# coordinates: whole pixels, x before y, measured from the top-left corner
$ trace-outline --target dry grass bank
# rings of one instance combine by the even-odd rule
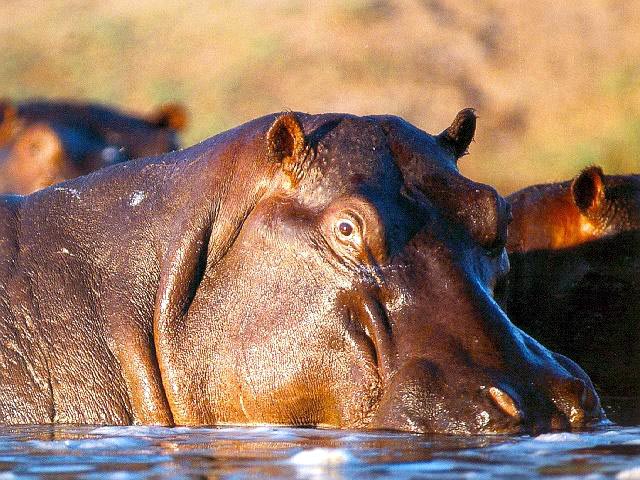
[[[193,124],[185,139],[189,144],[258,115],[287,108],[312,112],[395,113],[431,132],[444,128],[460,107],[477,107],[481,120],[472,153],[461,165],[468,176],[496,185],[504,193],[530,183],[571,177],[581,166],[600,162],[608,172],[640,172],[640,0],[586,0],[582,2],[483,0],[474,3],[460,0],[232,1],[221,2],[93,0],[6,0],[0,3],[0,95],[22,98],[33,96],[89,98],[143,111],[164,100],[177,99],[189,105]]]

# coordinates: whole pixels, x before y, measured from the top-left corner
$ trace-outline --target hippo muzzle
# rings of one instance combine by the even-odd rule
[[[383,391],[373,424],[377,428],[418,432],[463,433],[511,433],[574,429],[589,426],[602,419],[603,414],[598,397],[590,380],[577,364],[565,357],[551,352],[513,325],[493,299],[491,291],[473,280],[474,275],[465,270],[469,258],[449,254],[453,249],[435,248],[433,242],[421,240],[410,254],[411,261],[386,270],[386,292],[379,292],[379,308],[362,308],[361,312],[378,312],[378,318],[362,321],[384,332],[371,335],[376,347],[384,351],[377,353]],[[433,278],[449,278],[447,282],[434,285]],[[423,283],[414,281],[419,274],[421,269]]]
[[[546,360],[546,367],[540,367],[535,380],[527,381],[530,375],[511,379],[508,375],[487,371],[480,372],[460,364],[437,364],[430,360],[415,360],[407,363],[392,377],[386,389],[374,422],[376,428],[411,431],[418,433],[434,432],[451,434],[522,433],[536,433],[554,430],[564,430],[587,427],[600,421],[603,416],[598,398],[590,381],[577,370],[571,371],[575,365],[565,364],[567,368],[561,367],[562,358]]]

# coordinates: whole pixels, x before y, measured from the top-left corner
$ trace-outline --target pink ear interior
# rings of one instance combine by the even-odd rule
[[[267,133],[268,150],[271,155],[276,161],[281,162],[285,159],[298,157],[302,155],[305,147],[305,139],[303,130],[298,119],[294,113],[286,113],[277,118]]]

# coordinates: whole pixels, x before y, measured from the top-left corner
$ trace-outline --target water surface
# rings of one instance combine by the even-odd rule
[[[257,478],[344,479],[395,479],[440,478],[444,479],[537,478],[640,479],[640,427],[608,427],[589,432],[551,433],[534,436],[425,436],[405,434],[262,427],[244,428],[82,427],[27,426],[23,427],[0,427],[0,480],[14,478],[99,478],[128,479],[161,478],[210,478],[233,479]]]

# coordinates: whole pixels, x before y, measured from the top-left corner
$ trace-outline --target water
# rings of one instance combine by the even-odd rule
[[[536,436],[425,436],[381,432],[369,433],[346,431],[261,427],[245,428],[208,428],[25,426],[21,427],[0,427],[0,480],[16,478],[76,478],[99,479],[196,478],[242,479],[249,478],[347,479],[408,479],[431,478],[452,479],[535,478],[640,479],[640,427],[609,426],[588,432],[553,433]]]

